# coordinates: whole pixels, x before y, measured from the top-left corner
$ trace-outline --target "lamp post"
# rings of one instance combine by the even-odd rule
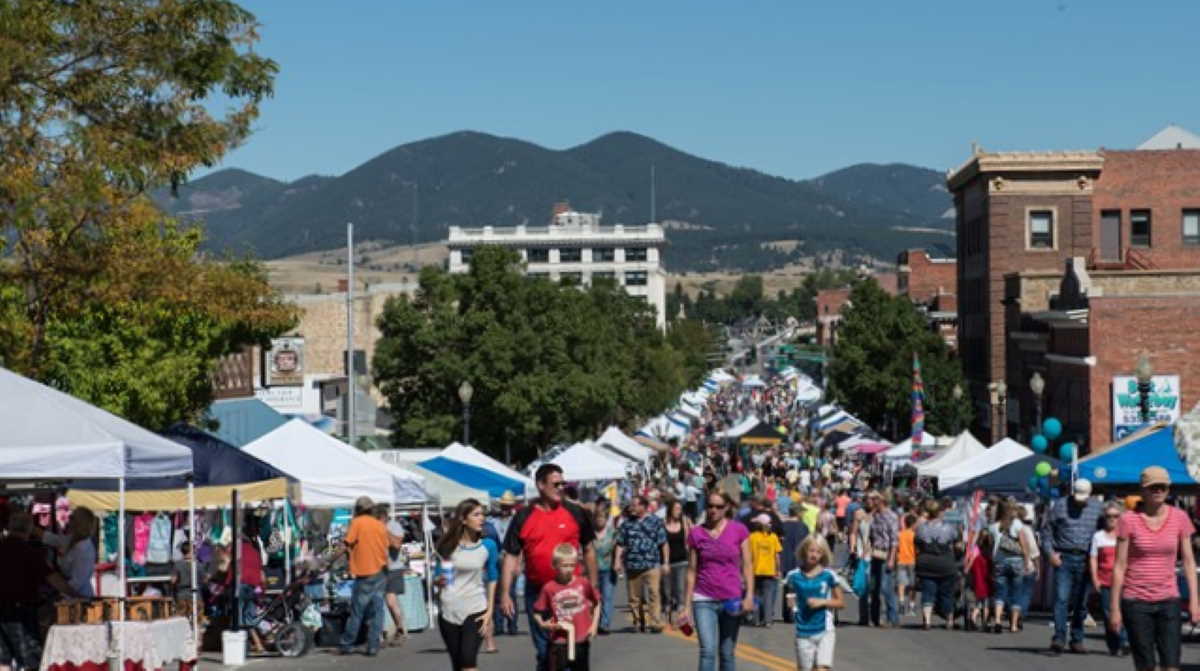
[[[996,440],[1004,438],[1007,434],[1007,387],[1004,381],[997,382],[997,392],[999,403],[999,435]]]
[[[1030,379],[1029,385],[1034,397],[1035,424],[1034,433],[1040,432],[1042,421],[1042,399],[1045,386],[1045,382],[1039,372],[1035,371]]]
[[[958,408],[964,395],[964,391],[960,383],[956,383],[952,390],[952,395],[954,400],[953,417],[954,418],[953,423],[955,436],[962,431],[961,423],[959,419],[959,415]]]
[[[464,445],[470,445],[469,433],[470,411],[470,404],[473,393],[473,388],[469,381],[463,381],[458,390],[458,395],[463,406],[463,439]]]
[[[1150,411],[1149,396],[1151,389],[1153,374],[1153,368],[1148,353],[1144,350],[1139,356],[1135,368],[1135,374],[1137,381],[1137,387],[1139,395],[1141,421],[1144,425],[1150,422]]]

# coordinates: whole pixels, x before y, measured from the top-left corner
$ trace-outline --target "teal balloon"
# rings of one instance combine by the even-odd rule
[[[1035,491],[1039,488],[1039,478],[1035,475],[1029,477],[1028,482],[1028,488]]]
[[[1074,459],[1077,449],[1076,445],[1073,443],[1067,443],[1062,445],[1059,452],[1060,459],[1065,462],[1069,462]]]
[[[1046,451],[1049,445],[1048,439],[1043,434],[1036,434],[1031,441],[1031,447],[1035,452],[1042,453]]]
[[[1055,440],[1062,434],[1062,424],[1057,418],[1051,417],[1044,420],[1042,430],[1042,432],[1048,440]]]
[[[1043,461],[1037,463],[1035,467],[1035,472],[1039,477],[1043,477],[1047,476],[1050,472],[1052,467],[1049,462]]]

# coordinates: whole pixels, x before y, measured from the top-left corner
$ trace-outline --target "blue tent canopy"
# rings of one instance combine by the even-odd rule
[[[273,431],[287,422],[289,418],[281,414],[259,399],[254,398],[217,400],[208,409],[209,416],[218,422],[218,428],[210,432],[223,441],[236,447],[240,448]]]
[[[1139,484],[1141,470],[1152,465],[1161,466],[1168,471],[1173,485],[1195,485],[1199,484],[1188,474],[1186,466],[1175,450],[1173,426],[1157,426],[1134,434],[1129,438],[1108,450],[1079,460],[1079,475],[1088,479],[1097,485],[1129,486]]]
[[[435,457],[417,464],[423,468],[470,488],[487,491],[490,496],[500,498],[507,491],[519,496],[524,493],[526,487],[524,483],[476,466],[471,465],[443,457]]]
[[[1044,461],[1049,463],[1052,468],[1064,469],[1063,464],[1057,459],[1041,454],[1032,454],[987,473],[982,474],[946,489],[940,490],[939,495],[956,497],[971,495],[976,489],[981,489],[991,494],[1016,495],[1028,492],[1028,479],[1035,474],[1035,468],[1038,463]]]

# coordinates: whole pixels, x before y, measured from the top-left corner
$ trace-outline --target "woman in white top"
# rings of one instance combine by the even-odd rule
[[[1001,501],[997,508],[996,521],[989,528],[994,541],[993,552],[994,565],[993,580],[995,585],[993,633],[1002,633],[1002,615],[1005,604],[1009,605],[1011,632],[1017,632],[1020,617],[1025,576],[1033,571],[1030,547],[1022,530],[1025,526],[1018,518],[1019,504],[1014,501]]]
[[[41,531],[41,541],[57,551],[59,558],[59,567],[72,589],[85,599],[95,597],[94,574],[97,561],[97,552],[94,540],[97,526],[95,514],[87,507],[78,507],[71,514],[64,534]]]
[[[496,582],[498,578],[498,548],[493,540],[483,537],[484,509],[481,503],[474,499],[466,499],[457,506],[453,520],[437,547],[438,572],[437,585],[440,589],[439,629],[450,656],[454,671],[472,671],[477,668],[477,655],[484,638],[492,631]]]
[[[1023,630],[1023,622],[1021,615],[1027,612],[1039,578],[1041,558],[1039,543],[1035,533],[1036,524],[1028,506],[1020,504],[1018,516],[1022,523],[1021,533],[1026,546],[1029,550],[1030,560],[1029,566],[1030,570],[1025,577],[1019,601],[1020,612],[1016,613],[1018,617],[1017,630]]]

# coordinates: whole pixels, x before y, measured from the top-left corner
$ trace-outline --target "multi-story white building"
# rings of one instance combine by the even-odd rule
[[[666,275],[661,262],[661,249],[667,244],[663,229],[659,224],[601,226],[601,214],[579,212],[557,208],[550,226],[483,227],[475,228],[449,227],[449,272],[467,272],[473,248],[483,245],[499,245],[517,250],[525,262],[527,275],[588,285],[596,278],[613,279],[631,295],[642,297],[656,309],[658,327],[666,328]]]

